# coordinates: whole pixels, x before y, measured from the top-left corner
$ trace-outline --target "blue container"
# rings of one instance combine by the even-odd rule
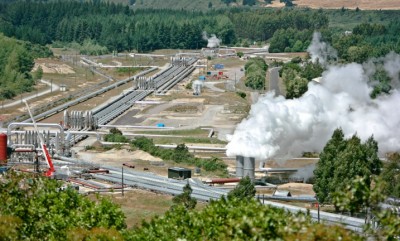
[[[163,123],[157,123],[156,126],[159,127],[165,127],[165,124]]]
[[[206,77],[202,75],[203,76],[199,76],[199,80],[203,80],[202,81],[206,80]]]
[[[215,64],[214,68],[217,69],[223,69],[224,67],[224,65],[222,64]]]

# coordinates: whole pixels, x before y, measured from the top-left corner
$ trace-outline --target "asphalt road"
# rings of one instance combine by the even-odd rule
[[[23,99],[28,100],[35,98],[39,96],[45,95],[52,92],[52,91],[56,91],[59,90],[59,86],[46,80],[41,79],[40,82],[41,82],[49,86],[50,86],[50,88],[46,90],[36,93],[33,94],[29,96],[23,98]],[[11,107],[16,105],[21,104],[21,100],[16,100],[16,101],[6,104],[5,104],[1,107],[4,108]]]
[[[269,70],[270,74],[269,89],[269,91],[275,91],[275,96],[279,96],[281,93],[279,87],[279,73],[280,67],[274,67]]]

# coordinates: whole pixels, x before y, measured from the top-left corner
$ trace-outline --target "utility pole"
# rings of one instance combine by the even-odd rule
[[[124,196],[124,168],[122,165],[122,196]]]
[[[317,215],[318,223],[320,223],[320,204],[317,196],[315,196],[315,197],[317,201]]]

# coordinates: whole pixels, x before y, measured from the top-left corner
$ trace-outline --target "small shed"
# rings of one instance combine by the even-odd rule
[[[273,194],[273,196],[286,197],[290,197],[292,196],[290,192],[291,191],[283,190],[275,190]]]
[[[179,179],[184,179],[191,178],[191,170],[186,168],[176,167],[171,167],[169,168],[168,169],[168,178]]]
[[[68,90],[67,86],[65,84],[61,84],[60,87],[60,91],[64,92]]]

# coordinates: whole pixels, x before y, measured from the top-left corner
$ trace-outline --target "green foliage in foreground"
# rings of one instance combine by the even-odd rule
[[[9,220],[3,225],[0,221],[0,240],[67,240],[67,235],[73,235],[79,233],[85,237],[94,236],[101,233],[118,233],[117,231],[126,228],[125,218],[120,208],[107,199],[100,198],[95,202],[81,195],[75,190],[71,188],[60,190],[62,183],[45,177],[20,174],[11,171],[1,178],[0,185],[0,202],[4,205],[0,205],[0,220]],[[88,232],[93,229],[97,229],[95,233]],[[84,235],[78,230],[86,230]],[[3,239],[1,235],[8,238]]]
[[[50,179],[24,174],[17,174],[11,171],[0,178],[0,200],[2,204],[0,208],[0,240],[118,240],[285,240],[289,241],[302,240],[312,241],[323,240],[340,240],[345,241],[356,240],[365,240],[365,236],[361,237],[339,226],[319,224],[313,223],[305,213],[292,214],[280,209],[264,205],[251,198],[245,199],[231,198],[214,201],[201,210],[190,209],[182,205],[177,205],[162,216],[143,223],[141,227],[127,230],[121,209],[106,199],[98,199],[95,203],[71,189],[59,190],[61,183]],[[400,234],[400,219],[397,215],[390,212],[379,212],[376,217],[381,226],[376,230],[370,230],[372,235],[378,240],[395,240]],[[194,205],[192,201],[185,199],[183,203],[188,202],[190,208]],[[185,193],[189,194],[191,190],[186,189]]]
[[[349,232],[340,227],[319,225],[311,223],[308,217],[303,214],[299,214],[293,215],[282,210],[261,204],[254,199],[250,199],[246,201],[237,199],[228,200],[223,198],[217,201],[213,201],[201,211],[188,211],[182,206],[169,211],[162,217],[158,217],[147,223],[143,223],[142,227],[127,233],[126,240],[311,240],[363,240],[363,238]]]
[[[247,176],[241,179],[236,187],[228,193],[228,199],[232,199],[249,200],[254,198],[256,193],[256,191],[254,183],[252,183],[250,178],[248,177],[250,176]]]
[[[183,188],[183,193],[180,194],[174,197],[172,201],[173,201],[174,205],[171,207],[171,211],[179,206],[183,206],[185,209],[190,210],[194,209],[195,208],[197,204],[197,200],[195,198],[191,197],[192,191],[192,189],[188,182]]]
[[[227,165],[221,160],[217,158],[205,159],[195,157],[193,154],[189,153],[188,148],[184,144],[180,144],[174,149],[165,149],[155,146],[152,140],[145,137],[139,137],[131,141],[132,145],[144,151],[149,153],[154,156],[159,157],[164,160],[169,160],[173,161],[177,163],[182,163],[190,165],[194,165],[202,168],[207,171],[220,171],[224,174],[228,173],[227,172]]]

